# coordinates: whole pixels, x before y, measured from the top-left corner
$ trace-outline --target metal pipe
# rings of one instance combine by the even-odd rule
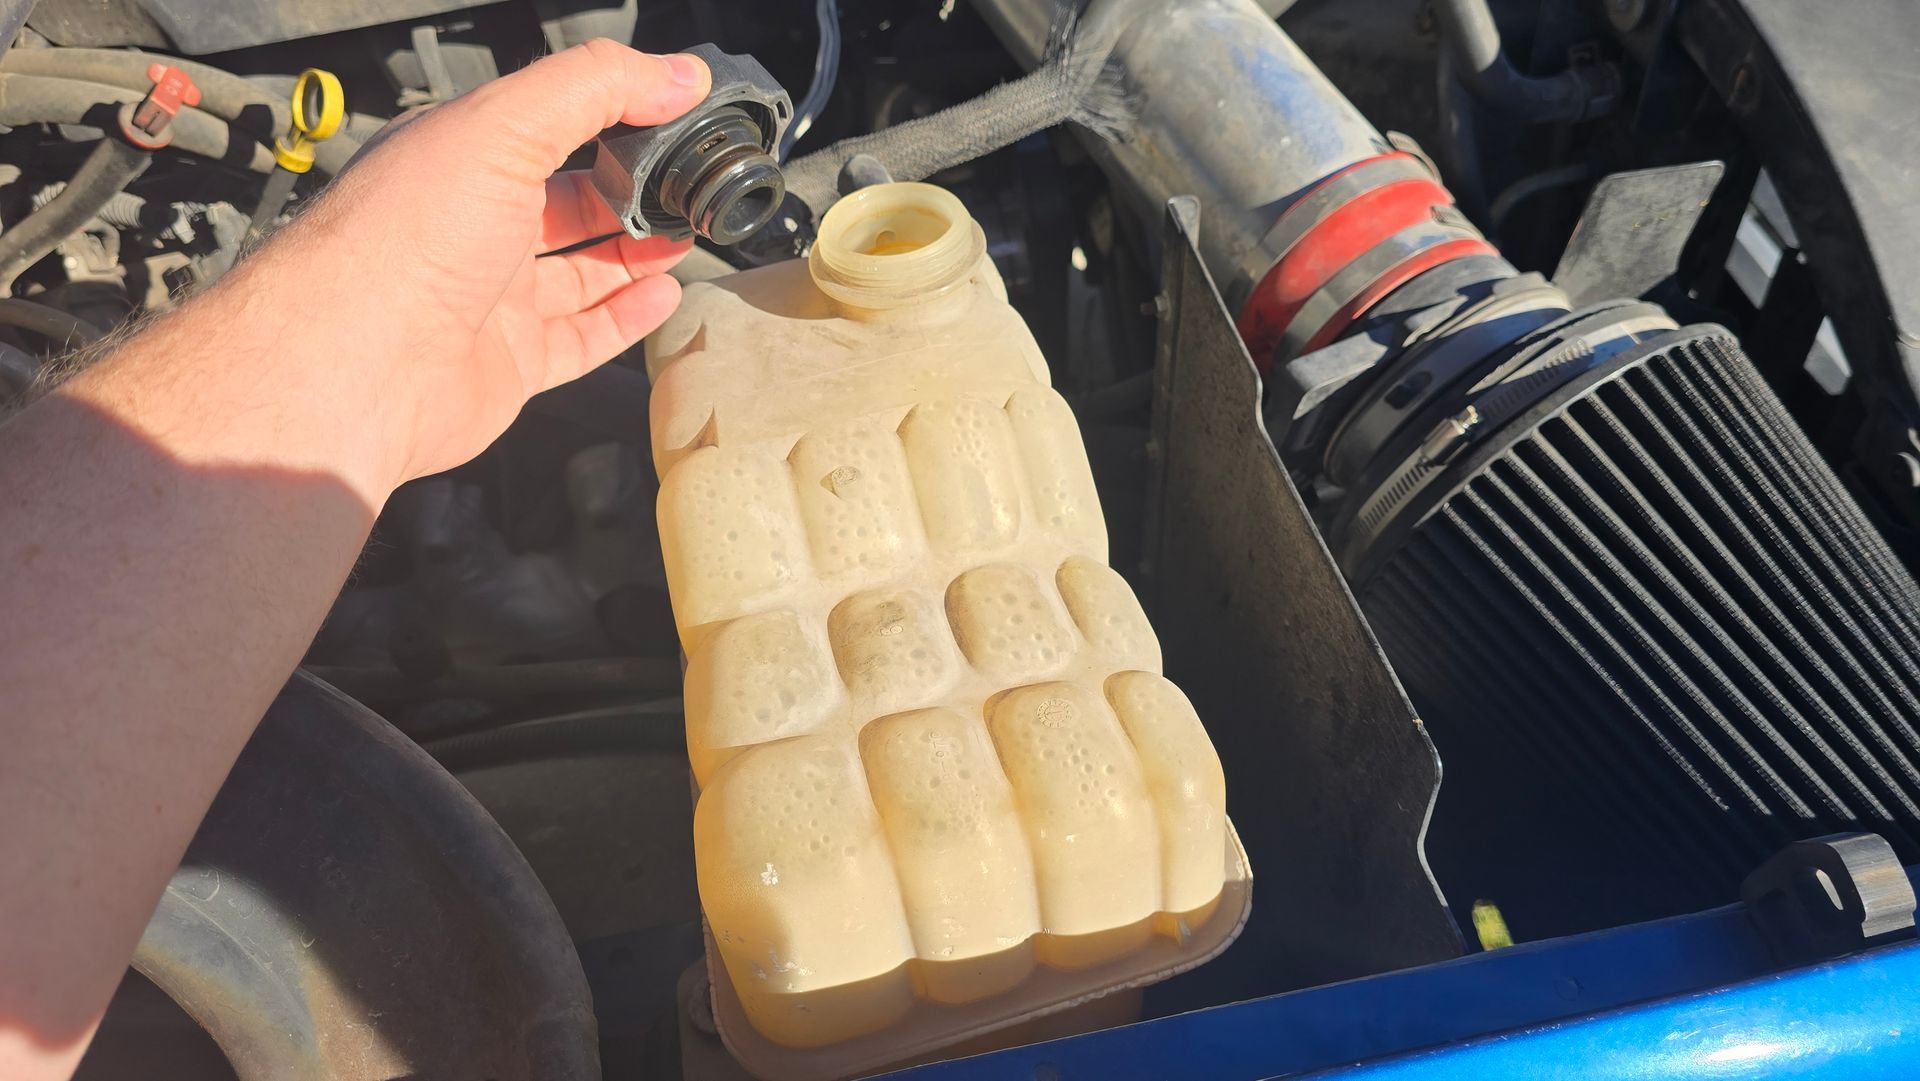
[[[1279,256],[1262,245],[1278,216],[1309,186],[1336,171],[1389,150],[1390,146],[1253,0],[1091,0],[1077,28],[1089,52],[1106,49],[1137,114],[1137,123],[1120,143],[1086,139],[1090,152],[1135,200],[1145,222],[1159,222],[1167,198],[1189,193],[1201,199],[1200,250],[1231,307],[1237,310]],[[1059,10],[1055,0],[976,0],[976,6],[1011,52],[1028,68],[1038,63]]]

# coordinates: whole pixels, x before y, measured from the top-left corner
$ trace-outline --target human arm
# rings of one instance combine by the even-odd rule
[[[214,286],[0,426],[0,1078],[65,1078],[79,1059],[165,883],[252,728],[297,662],[353,564],[379,509],[397,484],[465,462],[506,428],[527,398],[609,359],[663,319],[679,296],[665,272],[685,247],[623,237],[557,258],[534,257],[619,228],[580,175],[552,173],[574,149],[614,122],[660,123],[703,98],[708,74],[692,57],[654,58],[602,41],[548,58],[414,119],[367,149],[307,212]]]

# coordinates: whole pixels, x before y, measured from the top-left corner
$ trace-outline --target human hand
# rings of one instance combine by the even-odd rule
[[[370,392],[367,421],[383,428],[380,456],[389,485],[453,467],[475,456],[505,429],[531,395],[579,376],[619,353],[659,324],[678,303],[679,286],[665,273],[686,251],[687,243],[628,237],[583,172],[555,172],[574,150],[614,124],[652,125],[680,116],[706,97],[711,75],[697,57],[649,55],[599,39],[552,56],[407,120],[368,146],[309,209],[222,282],[222,290],[242,290],[329,315],[324,363],[350,365]],[[540,255],[610,232],[617,238],[562,256]]]

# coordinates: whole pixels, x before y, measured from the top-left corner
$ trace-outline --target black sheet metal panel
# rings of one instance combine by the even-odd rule
[[[1726,169],[1722,162],[1710,161],[1617,173],[1602,178],[1595,186],[1553,275],[1553,284],[1565,292],[1575,308],[1617,298],[1648,297],[1675,277],[1684,247]]]
[[[1206,723],[1226,767],[1230,807],[1260,884],[1251,922],[1234,949],[1194,975],[1248,994],[1313,985],[1452,958],[1462,951],[1458,930],[1424,862],[1420,844],[1439,779],[1439,761],[1267,437],[1261,418],[1261,381],[1195,248],[1197,203],[1188,197],[1170,200],[1164,244],[1163,309],[1155,390],[1148,602],[1163,645],[1167,673],[1189,694]]]
[[[1430,724],[1451,773],[1436,814],[1430,847],[1444,883],[1466,883],[1500,904],[1516,934],[1529,939],[1732,901],[1747,870],[1790,841],[1850,828],[1880,832],[1909,863],[1920,849],[1920,591],[1724,329],[1703,325],[1669,333],[1588,372],[1461,457],[1407,516],[1421,523],[1357,585],[1368,617]]]
[[[302,672],[284,688],[236,763],[170,883],[136,952],[134,965],[207,1028],[244,1081],[372,1081],[390,1078],[487,1078],[496,1081],[591,1081],[600,1077],[592,1003],[580,962],[551,901],[514,845],[467,791],[414,743],[356,702]]]
[[[1681,42],[1756,146],[1819,278],[1819,294],[1855,367],[1913,423],[1920,420],[1920,291],[1913,288],[1920,274],[1920,122],[1910,85],[1920,62],[1920,23],[1909,0],[1688,0],[1676,20]]]

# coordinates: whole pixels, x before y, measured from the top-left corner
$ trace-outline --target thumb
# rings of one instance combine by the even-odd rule
[[[703,60],[683,53],[664,56],[643,53],[608,39],[597,39],[544,58],[523,69],[484,86],[446,107],[461,110],[461,120],[487,129],[472,134],[484,144],[509,140],[534,165],[542,181],[565,162],[575,149],[616,124],[657,125],[679,117],[704,100],[711,86],[711,74]]]

